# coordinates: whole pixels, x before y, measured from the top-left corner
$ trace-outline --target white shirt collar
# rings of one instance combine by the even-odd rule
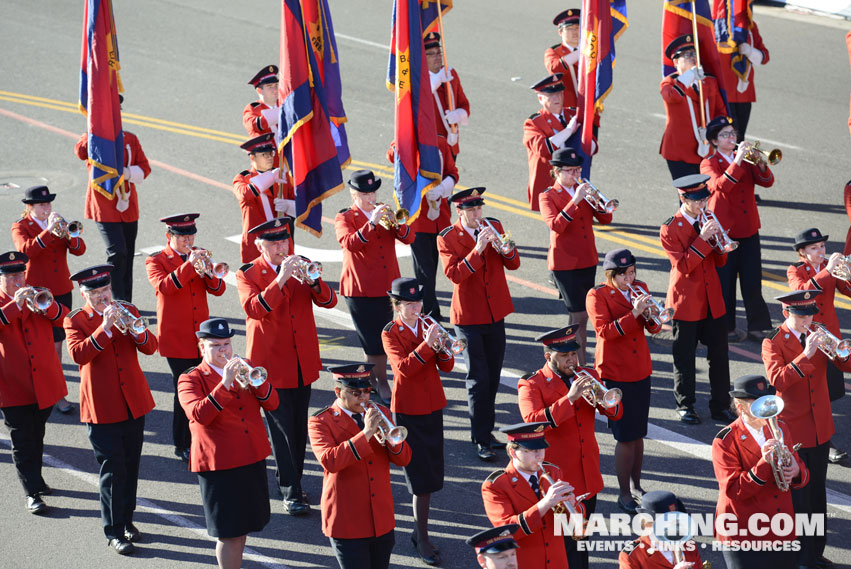
[[[207,364],[210,368],[221,376],[223,377],[223,368],[219,368],[208,362],[207,363]]]
[[[740,419],[748,431],[755,440],[760,448],[765,444],[766,440],[763,429],[756,429],[752,427],[745,421],[743,417],[740,417]]]
[[[793,334],[795,338],[800,338],[801,334],[805,334],[805,332],[801,331],[798,330],[794,328],[789,320],[785,322],[791,333]]]
[[[462,220],[461,224],[462,226],[466,231],[474,240],[476,239],[475,234],[475,233],[478,229],[478,227],[475,227],[471,228],[466,225],[465,225]]]
[[[719,150],[716,150],[719,155],[726,159],[728,163],[732,164],[734,159],[734,155],[732,154],[728,156]]]
[[[267,259],[265,255],[263,255],[263,258],[266,263],[277,273],[279,265],[275,265],[270,262],[268,258]]]
[[[415,338],[419,335],[418,334],[419,320],[415,321],[415,323],[413,327],[409,326],[400,316],[399,320],[411,331]]]
[[[680,212],[683,216],[689,223],[691,225],[693,225],[696,220],[697,222],[697,219],[692,217],[686,212],[685,208],[685,204],[682,204],[680,208]]]
[[[339,405],[340,410],[344,412],[347,415],[354,420],[353,417],[355,413]],[[363,419],[363,413],[358,413],[359,416],[360,414]]]
[[[34,221],[42,230],[46,229],[48,225],[47,220],[43,221],[38,219],[31,214],[29,215],[30,219]]]
[[[372,213],[372,211],[369,212],[369,213],[364,210],[359,206],[356,206],[359,211],[366,217],[369,219],[371,217]],[[374,207],[373,210],[374,212]]]

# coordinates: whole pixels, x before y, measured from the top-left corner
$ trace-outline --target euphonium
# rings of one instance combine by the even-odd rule
[[[794,458],[784,441],[784,436],[778,424],[778,416],[783,411],[784,405],[783,400],[775,395],[767,395],[758,398],[751,403],[750,412],[755,418],[766,419],[772,436],[780,444],[773,448],[768,460],[772,468],[777,487],[784,492],[790,491],[783,470],[792,465]],[[801,443],[794,445],[793,450],[797,450]]]
[[[82,222],[78,221],[67,222],[62,216],[55,214],[58,220],[58,224],[51,232],[58,237],[62,239],[67,239],[79,237],[83,228]]]
[[[482,231],[487,227],[492,229],[498,237],[498,242],[493,240],[492,244],[495,250],[501,254],[509,254],[515,246],[515,244],[511,237],[511,233],[508,231],[502,234],[497,233],[494,227],[486,217],[482,217],[477,220],[479,230]]]
[[[715,221],[718,226],[718,231],[710,239],[712,245],[722,254],[729,253],[735,250],[738,246],[738,242],[731,239],[723,228],[712,210],[708,209],[702,209],[698,216],[698,220],[703,226],[710,221]]]
[[[384,445],[389,441],[391,445],[395,446],[401,444],[407,437],[408,431],[406,427],[395,425],[381,410],[377,405],[369,401],[362,404],[365,414],[371,406],[379,413],[379,420],[378,429],[374,436],[379,443]]]
[[[776,148],[768,152],[759,148],[761,141],[757,141],[752,144],[751,149],[747,152],[743,158],[744,161],[756,165],[762,161],[767,161],[769,164],[774,165],[778,164],[783,159],[783,154],[781,150]]]
[[[311,261],[300,257],[293,275],[294,277],[301,282],[305,282],[305,280],[316,281],[321,277],[323,271],[323,267],[321,263],[317,261]]]
[[[601,213],[612,213],[619,207],[619,200],[615,199],[608,200],[599,189],[592,184],[587,179],[577,178],[577,185],[585,184],[590,188],[591,192],[586,194],[585,199],[594,209]]]
[[[407,219],[409,215],[408,209],[400,208],[394,212],[393,212],[388,205],[382,212],[382,214],[379,220],[379,224],[386,229],[390,230],[394,230],[398,228],[400,224],[407,223]],[[377,202],[376,207],[386,206],[387,204]]]
[[[463,339],[456,338],[452,335],[429,315],[418,314],[417,317],[424,327],[428,327],[434,325],[438,327],[439,343],[436,349],[448,355],[455,356],[461,354],[466,348],[467,342]]]
[[[144,318],[134,316],[130,310],[126,306],[119,302],[114,301],[109,304],[116,307],[117,311],[117,318],[114,326],[123,334],[130,332],[136,335],[142,334],[146,328],[146,323]]]
[[[25,304],[31,312],[42,314],[46,312],[53,303],[54,299],[53,295],[47,288],[28,286],[21,289]]]
[[[851,281],[851,256],[846,256],[844,255],[839,258],[839,262],[834,267],[831,271],[832,276],[845,281]]]
[[[840,340],[830,332],[821,323],[812,322],[804,329],[807,335],[814,334],[818,334],[817,341],[818,349],[822,351],[828,358],[833,359],[837,358],[844,359],[851,355],[851,340],[846,339]]]
[[[616,406],[622,399],[622,391],[618,388],[607,389],[595,378],[589,372],[572,366],[570,370],[574,373],[576,380],[587,378],[590,380],[588,387],[583,390],[582,396],[593,408],[599,404],[606,408],[611,408]]]
[[[651,320],[657,325],[661,325],[665,323],[670,322],[674,314],[674,308],[666,309],[650,295],[651,304],[645,309],[643,316],[647,319]],[[631,301],[645,294],[640,288],[627,284]]]
[[[260,366],[252,367],[242,358],[238,356],[233,356],[239,361],[239,365],[237,369],[235,379],[242,387],[246,389],[250,387],[260,387],[266,380],[268,375],[266,369]]]
[[[212,260],[212,250],[196,249],[202,256],[195,261],[194,267],[199,276],[203,276],[219,278],[224,278],[229,271],[229,264],[222,262],[216,262]]]

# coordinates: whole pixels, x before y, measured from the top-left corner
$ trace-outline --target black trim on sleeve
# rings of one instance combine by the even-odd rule
[[[258,299],[261,304],[267,311],[268,312],[272,312],[272,308],[268,305],[264,298],[263,299],[262,293],[258,293]]]
[[[175,272],[170,273],[170,276],[173,282],[178,289],[182,289],[183,287],[178,278],[175,270]]]
[[[211,393],[207,395],[208,400],[212,403],[217,410],[221,412],[223,408],[216,400]]]
[[[354,444],[350,438],[347,442],[350,448],[356,459],[356,460],[360,461],[361,459],[360,455],[358,453]]]
[[[690,249],[702,259],[705,259],[705,255],[703,254],[696,248],[692,245],[690,245],[689,248]]]

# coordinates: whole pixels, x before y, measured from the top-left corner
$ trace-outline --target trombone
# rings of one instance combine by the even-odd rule
[[[81,221],[74,221],[68,222],[60,214],[54,214],[58,220],[58,225],[50,231],[57,237],[61,239],[70,239],[79,237],[83,229],[83,225]]]
[[[738,248],[738,242],[731,239],[723,228],[712,210],[707,208],[701,210],[698,216],[698,220],[702,226],[711,221],[715,221],[718,227],[717,232],[711,238],[711,243],[719,253],[724,254],[729,253]]]
[[[485,217],[477,219],[478,230],[482,231],[486,228],[491,228],[498,237],[498,242],[492,241],[491,243],[496,251],[503,255],[509,254],[515,248],[515,243],[512,239],[511,231],[507,231],[503,234],[499,234],[487,218]]]
[[[375,207],[385,207],[379,220],[379,224],[387,230],[395,230],[402,224],[406,224],[409,216],[409,211],[404,208],[400,208],[394,212],[389,208],[391,207],[384,203],[377,203]]]
[[[141,335],[146,330],[146,323],[144,318],[140,316],[136,317],[132,313],[125,305],[119,302],[113,301],[108,305],[116,307],[117,313],[117,318],[114,327],[120,332],[125,335],[130,331],[135,335]]]
[[[767,162],[772,165],[775,165],[781,162],[783,155],[782,151],[777,148],[767,151],[759,148],[760,142],[759,140],[752,144],[751,149],[747,152],[743,158],[744,161],[752,164],[757,165],[761,162]]]
[[[779,444],[772,448],[768,461],[772,468],[776,484],[781,491],[785,492],[789,491],[789,484],[786,480],[783,470],[791,465],[794,458],[784,441],[784,436],[778,424],[778,417],[784,408],[784,401],[775,395],[765,395],[752,402],[750,408],[750,412],[755,418],[767,420],[771,435]],[[792,447],[792,451],[797,451],[801,446],[801,442]]]
[[[582,396],[588,404],[595,408],[600,405],[607,409],[615,407],[622,400],[622,391],[618,388],[607,389],[595,378],[588,372],[582,369],[575,367],[570,367],[571,371],[574,373],[576,380],[588,378],[590,381],[588,387],[583,390]]]
[[[851,340],[847,339],[840,340],[826,329],[822,323],[812,322],[805,329],[806,335],[816,334],[816,340],[818,349],[822,351],[828,358],[833,359],[837,358],[844,359],[848,358],[851,353]]]
[[[429,315],[425,315],[420,313],[417,317],[424,327],[437,326],[439,339],[436,349],[444,353],[449,356],[455,356],[461,354],[466,348],[467,344],[466,340],[457,338],[453,336],[433,318]]]
[[[395,425],[381,410],[376,404],[369,401],[367,401],[361,404],[365,414],[370,408],[374,408],[379,413],[379,420],[378,429],[374,435],[376,439],[380,444],[384,445],[388,442],[394,447],[404,442],[408,434],[407,427]]]
[[[660,303],[651,296],[649,299],[651,303],[645,310],[643,314],[644,318],[651,320],[658,326],[670,322],[674,314],[674,309],[670,308],[664,309]],[[630,295],[630,299],[634,301],[637,298],[645,294],[643,290],[637,287],[632,286],[632,284],[627,284],[628,290]]]
[[[21,295],[30,311],[40,314],[44,314],[50,307],[53,303],[54,297],[48,288],[28,286],[21,289]]]
[[[311,261],[300,256],[293,275],[298,281],[303,283],[307,280],[314,281],[318,280],[322,276],[323,268],[322,264],[317,261]]]
[[[577,178],[577,184],[585,184],[590,188],[591,192],[586,194],[585,199],[595,210],[601,213],[611,214],[619,207],[619,200],[615,199],[608,200],[597,187],[590,183],[587,179]]]
[[[222,262],[216,262],[212,260],[212,250],[196,249],[200,253],[201,257],[194,262],[194,267],[199,276],[203,277],[206,276],[212,278],[224,278],[229,271],[229,264]]]
[[[243,388],[247,389],[251,387],[257,388],[263,385],[268,376],[267,370],[261,366],[251,367],[241,356],[233,356],[239,361],[239,366],[237,367],[235,379]]]

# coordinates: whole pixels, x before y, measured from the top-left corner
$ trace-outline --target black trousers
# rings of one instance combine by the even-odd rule
[[[139,470],[144,434],[145,416],[135,419],[129,419],[121,422],[108,424],[98,424],[88,423],[88,435],[100,468],[99,484],[102,525],[107,539],[122,537],[127,524],[131,522],[135,510]]]
[[[490,444],[495,424],[495,401],[499,385],[505,350],[506,340],[504,320],[490,324],[462,326],[456,325],[455,329],[458,337],[467,341],[467,347],[463,353],[467,369],[466,382],[469,415],[471,422],[471,438],[474,443]]]
[[[589,569],[589,552],[586,550],[582,551],[578,551],[577,542],[573,537],[566,535],[564,537],[565,548],[568,562],[567,566],[571,569]],[[597,499],[596,495],[584,501],[586,512],[586,519],[595,512]]]
[[[395,543],[394,531],[393,530],[381,536],[356,539],[345,539],[329,538],[334,552],[341,569],[385,569],[389,567],[391,554]]]
[[[98,229],[106,245],[107,262],[115,267],[111,274],[111,287],[114,298],[132,302],[133,266],[136,239],[138,228],[138,222],[97,222]]]
[[[752,236],[737,240],[740,246],[729,254],[725,265],[717,268],[726,307],[727,331],[733,331],[736,326],[736,302],[737,298],[736,283],[738,279],[746,314],[748,331],[767,330],[771,328],[771,320],[767,306],[762,296],[761,283],[762,274],[760,236],[758,232]]]
[[[827,364],[826,375],[829,396],[829,400],[832,402],[841,399],[846,393],[844,378],[844,374],[830,359]]]
[[[412,261],[415,276],[420,285],[422,285],[424,294],[422,312],[436,318],[441,317],[440,309],[435,290],[439,256],[437,248],[437,234],[425,233],[417,233],[414,241],[411,245]]]
[[[804,488],[791,490],[795,514],[823,514],[825,519],[825,533],[821,536],[798,536],[802,547],[798,554],[798,564],[815,567],[817,559],[823,555],[826,544],[827,523],[826,478],[830,443],[826,442],[817,446],[799,449],[798,454],[809,470],[810,477],[809,482]]]
[[[278,407],[273,411],[264,410],[267,421],[273,454],[276,462],[276,479],[284,500],[301,500],[302,492],[301,483],[308,435],[307,424],[311,389],[310,385],[304,385],[299,369],[299,387],[288,389],[277,389],[280,402]]]
[[[181,450],[191,448],[191,437],[188,418],[180,404],[177,393],[177,384],[180,375],[190,368],[198,365],[202,362],[202,358],[192,358],[188,359],[180,358],[166,358],[172,374],[174,390],[172,430],[173,436],[173,441],[175,448]]]
[[[744,140],[752,108],[752,103],[729,103],[729,107],[732,119],[737,132],[737,141],[741,142]]]
[[[20,406],[2,407],[5,424],[9,431],[12,445],[12,456],[18,476],[26,495],[32,495],[44,489],[46,484],[42,477],[43,443],[45,432],[45,426],[53,408],[39,409],[36,404]]]
[[[712,318],[710,314],[706,319],[693,322],[674,319],[672,323],[673,329],[674,392],[678,410],[693,409],[696,399],[696,378],[695,363],[698,340],[707,347],[707,358],[709,369],[710,397],[709,407],[711,412],[716,413],[729,408],[730,402],[730,381],[726,322],[724,317]]]
[[[685,176],[700,173],[700,165],[681,161],[666,160],[669,171],[673,180]]]

